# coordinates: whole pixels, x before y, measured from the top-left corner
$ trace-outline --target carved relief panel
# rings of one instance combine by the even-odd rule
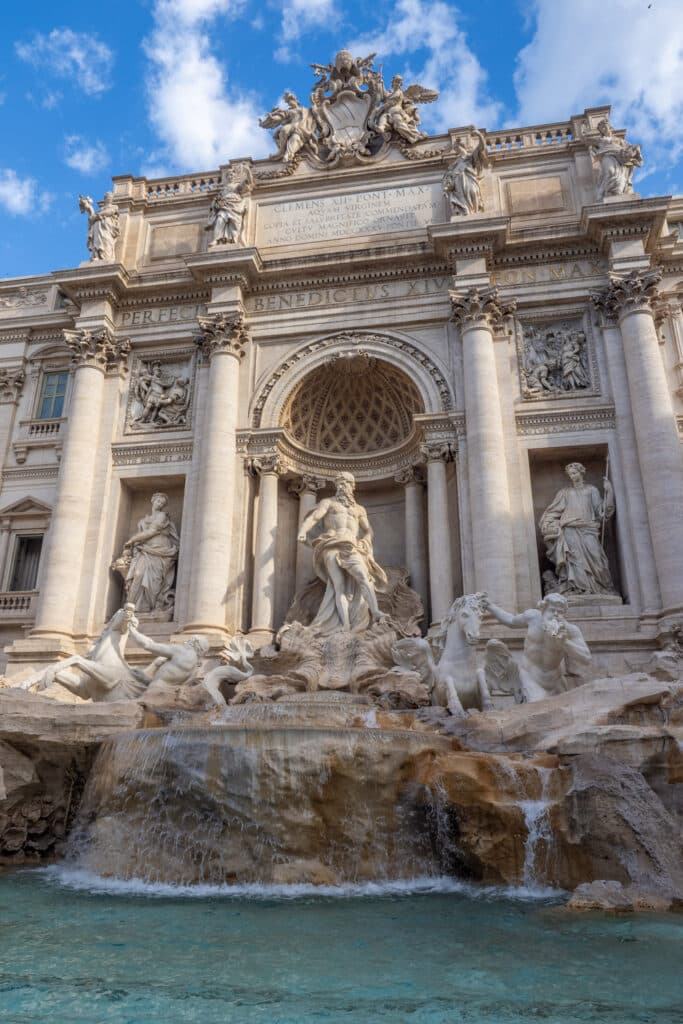
[[[566,317],[560,320],[529,316],[517,322],[516,339],[521,396],[525,400],[545,400],[578,396],[585,397],[599,394],[600,390],[592,336],[588,325],[580,315]]]
[[[187,430],[191,428],[195,371],[195,352],[190,348],[179,350],[156,350],[135,356],[132,363],[125,420],[125,434],[171,430]]]

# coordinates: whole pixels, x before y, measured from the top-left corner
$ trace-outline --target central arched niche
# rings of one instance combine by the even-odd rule
[[[407,440],[413,431],[413,416],[426,411],[419,390],[406,374],[391,364],[362,352],[340,353],[312,371],[294,388],[283,407],[280,423],[292,440],[309,451],[331,457],[358,456],[390,450]]]

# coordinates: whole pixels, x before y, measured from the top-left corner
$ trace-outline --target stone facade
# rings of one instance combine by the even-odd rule
[[[145,626],[161,638],[201,632],[216,651],[229,634],[246,632],[254,645],[270,642],[311,571],[310,552],[297,541],[301,524],[341,471],[351,472],[374,531],[375,557],[384,567],[406,567],[427,611],[423,626],[440,621],[456,595],[485,591],[498,606],[519,611],[536,605],[556,570],[538,521],[567,483],[564,466],[579,462],[595,490],[591,548],[614,592],[569,592],[570,612],[605,671],[643,666],[683,607],[683,464],[679,437],[683,416],[683,246],[672,226],[683,221],[683,197],[640,198],[630,181],[641,152],[610,127],[608,108],[591,108],[565,122],[502,132],[456,129],[428,139],[418,129],[417,104],[435,99],[429,90],[379,83],[370,65],[342,60],[321,69],[314,106],[302,109],[295,97],[263,119],[275,131],[280,152],[268,161],[241,160],[207,173],[159,180],[119,176],[98,209],[84,196],[91,260],[70,271],[0,283],[0,630],[9,674],[84,650],[124,598],[125,574],[111,567],[149,513],[151,498],[165,497],[163,516],[180,538],[165,562],[166,611]],[[513,649],[522,641],[491,620],[482,637],[503,635]],[[603,500],[605,475],[613,486],[613,507]]]

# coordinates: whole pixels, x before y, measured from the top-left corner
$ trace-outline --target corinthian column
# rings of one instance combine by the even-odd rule
[[[430,442],[421,446],[421,452],[427,463],[428,527],[429,571],[431,606],[431,619],[433,623],[440,622],[447,613],[454,598],[453,589],[452,566],[446,472],[445,462],[449,455],[449,447],[441,442]]]
[[[105,372],[116,367],[128,355],[130,341],[116,341],[107,327],[96,330],[64,330],[64,340],[71,352],[73,380],[53,513],[42,560],[40,593],[33,636],[72,636],[78,594],[83,570],[84,541],[87,531],[99,437]]]
[[[235,486],[239,367],[249,341],[241,309],[231,313],[218,313],[198,318],[202,334],[199,340],[209,364],[209,378],[201,444],[195,533],[197,540],[193,556],[186,632],[224,633],[226,628],[225,596],[229,581],[231,560],[232,520]]]
[[[614,274],[606,291],[594,297],[595,303],[609,315],[617,318],[620,326],[640,470],[642,477],[655,561],[664,610],[683,609],[683,460],[670,389],[660,351],[652,308],[661,274],[655,270],[634,270],[623,276]]]
[[[258,512],[254,566],[251,633],[264,633],[269,637],[273,630],[275,590],[275,554],[278,512],[278,484],[281,467],[277,456],[273,454],[257,457],[251,460],[251,470],[260,476]]]
[[[495,602],[505,607],[516,607],[514,576],[513,537],[505,451],[505,443],[494,348],[493,329],[515,310],[515,302],[503,303],[494,288],[471,288],[465,293],[450,292],[454,320],[458,323],[462,339],[465,411],[468,452],[468,469],[475,577],[477,589],[487,591]]]
[[[297,535],[305,518],[315,506],[317,501],[317,492],[325,486],[326,480],[308,475],[304,475],[290,484],[290,490],[299,497],[298,525]],[[312,549],[307,545],[297,541],[295,581],[295,591],[297,591],[313,578],[312,555]]]
[[[426,621],[429,621],[429,603],[427,555],[425,539],[424,504],[424,477],[417,467],[411,466],[398,473],[395,480],[404,487],[406,564],[410,577],[411,587],[419,594],[423,604]]]

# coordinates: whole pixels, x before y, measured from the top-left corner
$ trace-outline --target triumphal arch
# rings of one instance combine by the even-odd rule
[[[422,600],[422,632],[440,623],[457,595],[484,592],[495,606],[514,611],[534,607],[544,594],[561,593],[599,663],[607,670],[643,666],[683,612],[683,354],[681,197],[642,198],[633,188],[643,154],[610,120],[609,108],[592,108],[561,122],[497,132],[470,126],[427,137],[419,113],[438,93],[395,76],[386,83],[372,60],[341,51],[329,64],[312,66],[310,99],[290,94],[260,121],[278,149],[268,160],[239,159],[213,170],[159,180],[120,175],[100,203],[80,196],[90,258],[73,269],[0,283],[0,432],[3,464],[0,500],[0,630],[7,675],[85,650],[117,608],[133,602],[147,634],[164,638],[202,633],[214,652],[233,634],[247,634],[253,645],[270,645],[316,569],[301,526],[344,473],[368,515],[377,564],[400,573]],[[504,628],[489,615],[483,636],[501,636]]]

